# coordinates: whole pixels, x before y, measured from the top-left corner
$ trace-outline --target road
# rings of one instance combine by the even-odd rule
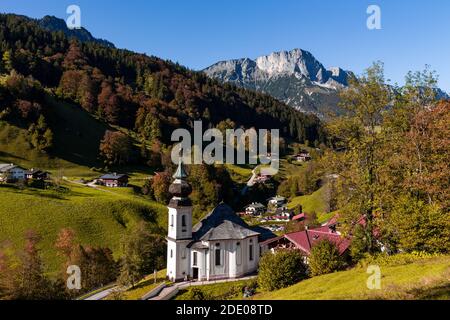
[[[252,175],[250,179],[248,181],[246,185],[241,191],[241,194],[242,196],[245,195],[249,188],[253,187],[255,183],[255,179],[257,178],[258,174],[257,175],[258,167],[257,165],[252,171]]]

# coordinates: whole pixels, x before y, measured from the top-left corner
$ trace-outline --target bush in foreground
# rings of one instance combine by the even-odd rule
[[[326,240],[322,240],[312,247],[310,256],[309,257],[309,268],[311,276],[316,276],[334,272],[341,269],[345,266],[345,262],[339,253],[339,251],[336,245]]]
[[[306,266],[304,263],[303,257],[298,250],[282,250],[274,253],[268,252],[261,258],[259,266],[258,285],[262,290],[271,291],[283,288],[294,284],[306,277]]]

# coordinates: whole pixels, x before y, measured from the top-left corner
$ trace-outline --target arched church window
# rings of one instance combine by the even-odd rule
[[[220,266],[221,264],[221,252],[220,243],[217,243],[215,249],[215,266]]]
[[[171,248],[170,253],[170,258],[173,258],[173,251]]]
[[[193,266],[197,266],[198,262],[198,254],[197,252],[193,252]]]
[[[186,216],[184,215],[183,214],[181,218],[182,222],[182,232],[186,232],[187,230],[186,220]]]
[[[174,225],[174,215],[171,215],[170,224],[171,227],[175,226]]]
[[[241,244],[242,243],[238,242],[236,244],[236,263],[237,265],[241,265],[242,263],[242,249]]]
[[[252,261],[253,261],[254,257],[252,256],[254,256],[253,247],[253,241],[254,240],[250,239],[249,244],[249,260]]]

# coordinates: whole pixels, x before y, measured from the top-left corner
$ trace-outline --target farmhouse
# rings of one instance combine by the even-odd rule
[[[0,164],[0,182],[12,182],[21,181],[25,180],[25,172],[26,170],[16,165],[12,164]]]
[[[168,245],[167,256],[167,277],[172,281],[180,281],[188,278],[205,281],[229,278],[237,278],[256,271],[259,262],[260,252],[260,242],[266,235],[260,230],[250,227],[225,203],[221,203],[208,214],[196,225],[192,228],[192,204],[188,197],[192,190],[190,185],[186,180],[187,174],[181,161],[173,177],[174,181],[169,188],[172,198],[168,206],[169,223],[167,241]]]
[[[287,202],[286,198],[281,196],[275,196],[277,197],[273,197],[269,199],[268,200],[268,204],[273,206],[277,208],[281,208],[284,207]]]
[[[294,156],[295,160],[299,162],[307,162],[312,160],[312,158],[309,152],[305,150],[301,150],[300,153]]]
[[[265,184],[271,180],[272,176],[268,175],[258,175],[255,179],[255,183],[264,184]]]
[[[107,187],[127,187],[129,177],[125,174],[110,173],[102,176],[97,180],[103,185]]]
[[[245,211],[247,215],[258,216],[259,216],[264,213],[265,209],[266,209],[265,206],[260,203],[256,202],[253,203],[245,207]]]
[[[262,251],[265,252],[269,250],[274,251],[280,249],[287,249],[287,248],[300,250],[305,256],[309,256],[311,252],[312,247],[319,242],[325,240],[332,242],[336,245],[341,255],[347,255],[351,241],[347,238],[342,237],[334,228],[330,228],[328,225],[309,230],[307,227],[305,231],[291,233],[275,238],[266,241],[261,243]]]
[[[25,179],[30,180],[41,180],[43,181],[48,179],[48,172],[47,172],[37,169],[32,168],[32,169],[26,171],[25,174]]]

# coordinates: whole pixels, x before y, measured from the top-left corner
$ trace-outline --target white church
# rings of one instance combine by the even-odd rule
[[[181,161],[173,177],[174,181],[169,188],[172,198],[168,206],[169,220],[167,242],[167,277],[172,281],[182,281],[186,279],[204,281],[241,277],[256,271],[258,266],[260,255],[259,233],[250,227],[227,205],[223,203],[219,205],[206,216],[196,225],[192,227],[192,204],[188,197],[192,191],[190,184],[186,181],[187,175],[183,164]]]

